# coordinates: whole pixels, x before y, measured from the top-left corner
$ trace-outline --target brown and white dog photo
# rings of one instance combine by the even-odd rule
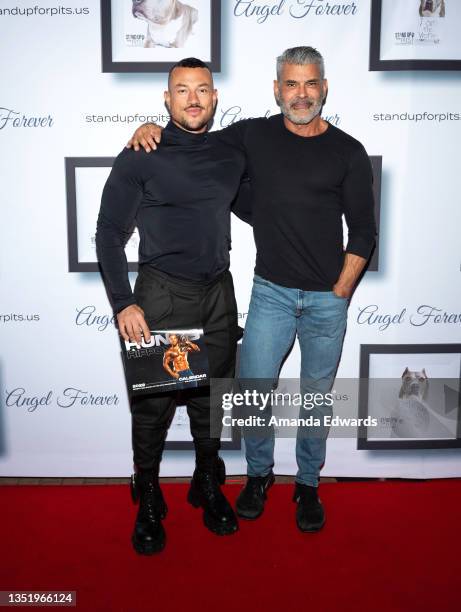
[[[132,13],[134,17],[147,22],[148,26],[144,47],[149,48],[160,46],[168,48],[177,47],[183,47],[187,39],[191,35],[194,24],[198,21],[198,10],[177,0],[132,0]]]
[[[419,13],[421,17],[445,17],[445,0],[420,0],[420,4]]]

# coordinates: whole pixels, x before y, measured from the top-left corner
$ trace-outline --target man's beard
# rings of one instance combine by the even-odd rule
[[[199,131],[203,129],[203,127],[207,126],[209,122],[209,120],[200,122],[200,124],[196,125],[192,124],[185,118],[178,118],[180,119],[175,119],[176,122],[187,131],[194,132]]]
[[[280,96],[276,96],[276,100],[281,110],[282,114],[286,117],[293,123],[299,125],[305,125],[310,123],[316,116],[320,114],[323,104],[323,100],[305,97],[306,98],[296,98],[292,100],[287,104],[282,100]],[[292,107],[293,105],[300,102],[310,104],[309,108],[304,110],[304,115],[299,115]]]
[[[165,105],[172,119],[180,126],[187,131],[193,132],[197,132],[201,130],[210,123],[212,119],[216,109],[216,105],[214,106],[212,115],[208,118],[203,120],[197,125],[190,123],[187,117],[172,117],[170,109],[166,102]],[[203,106],[196,105],[197,108],[203,109]]]

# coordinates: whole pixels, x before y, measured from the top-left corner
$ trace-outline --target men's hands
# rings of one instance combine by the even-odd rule
[[[353,288],[345,285],[342,285],[338,283],[336,283],[333,287],[333,292],[334,292],[336,296],[348,299],[351,296]]]
[[[351,253],[346,253],[342,270],[337,280],[333,287],[333,292],[339,297],[346,298],[346,299],[350,298],[352,294],[357,281],[367,261],[365,258]]]
[[[161,140],[161,136],[163,128],[155,124],[149,123],[145,123],[138,128],[128,142],[125,148],[129,148],[133,147],[135,151],[139,151],[141,146],[143,147],[146,152],[155,151]]]
[[[142,338],[141,331],[144,338],[145,342],[149,343],[151,336],[150,331],[144,317],[144,312],[138,305],[130,305],[117,314],[117,319],[120,333],[124,340],[134,342],[140,344]]]

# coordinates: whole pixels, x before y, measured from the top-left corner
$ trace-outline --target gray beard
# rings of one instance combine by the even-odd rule
[[[278,97],[276,100],[278,104],[283,115],[289,119],[293,123],[297,125],[305,125],[310,123],[314,118],[320,114],[324,102],[313,102],[312,105],[306,115],[302,116],[302,117],[298,115]]]

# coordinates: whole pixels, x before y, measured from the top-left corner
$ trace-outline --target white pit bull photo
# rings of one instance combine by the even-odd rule
[[[188,37],[192,34],[193,27],[198,19],[198,10],[177,0],[132,0],[132,13],[134,17],[144,21],[148,24],[146,40],[143,47],[150,48],[160,46],[168,48],[183,47]]]

